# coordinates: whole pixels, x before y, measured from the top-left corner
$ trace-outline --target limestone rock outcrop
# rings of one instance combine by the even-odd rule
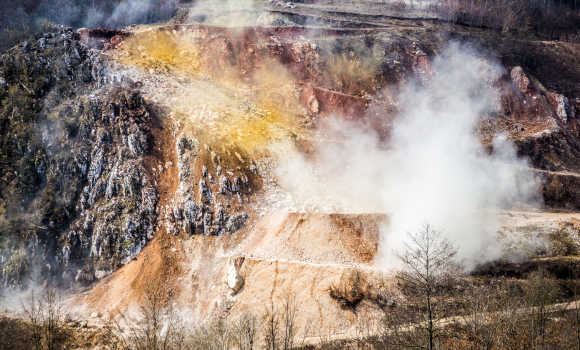
[[[235,293],[237,293],[242,287],[244,282],[243,278],[239,273],[235,265],[231,265],[228,269],[227,278],[227,282],[230,289]]]

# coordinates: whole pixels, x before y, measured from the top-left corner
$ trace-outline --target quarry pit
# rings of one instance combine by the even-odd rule
[[[262,308],[272,301],[281,301],[286,295],[295,295],[303,305],[299,323],[315,322],[318,329],[346,334],[364,319],[381,317],[381,308],[364,298],[353,308],[344,308],[327,293],[331,286],[360,270],[375,288],[393,288],[387,272],[378,261],[381,228],[388,224],[388,215],[380,208],[366,208],[367,215],[338,206],[319,206],[316,199],[293,198],[292,188],[280,181],[277,166],[289,153],[298,152],[313,160],[322,143],[342,142],[322,134],[325,120],[343,120],[368,124],[380,140],[389,140],[390,130],[401,112],[397,98],[411,80],[430,80],[437,41],[432,39],[435,23],[384,19],[380,28],[366,21],[363,14],[354,27],[337,22],[301,26],[300,13],[262,12],[258,25],[224,25],[223,18],[206,18],[203,24],[187,18],[180,24],[128,29],[94,43],[93,32],[80,32],[80,42],[102,49],[98,52],[114,73],[101,77],[139,88],[144,99],[154,106],[160,123],[156,155],[147,163],[154,170],[156,163],[166,169],[152,174],[159,187],[159,225],[152,241],[128,264],[73,301],[86,315],[93,310],[112,315],[132,309],[150,284],[163,284],[170,290],[171,300],[187,310],[189,318],[205,320]],[[543,132],[557,138],[576,128],[577,119],[558,116],[557,96],[517,67],[511,67],[494,88],[510,91],[501,100],[504,118],[480,118],[475,129],[482,144],[491,150],[493,138],[504,133],[520,147],[517,152],[525,156],[529,149],[544,146]],[[518,237],[522,227],[541,232],[545,226],[557,231],[563,223],[576,221],[575,169],[544,169],[539,158],[534,173],[544,193],[554,181],[566,185],[557,205],[571,209],[571,214],[554,214],[537,209],[499,212],[501,237],[516,256],[524,240],[545,242],[543,237]],[[194,202],[203,206],[203,187],[195,188],[202,180],[212,194],[210,201],[226,218],[241,213],[247,217],[239,230],[223,234],[219,227],[200,228],[186,219],[187,191],[202,193]],[[234,294],[226,283],[230,265],[243,277],[243,287]],[[237,183],[235,178],[247,178],[237,192],[222,189],[222,174],[230,174],[229,183]],[[177,144],[182,140],[195,140],[185,151]],[[275,27],[276,20],[295,23],[291,26]],[[190,172],[182,174],[185,163]]]
[[[421,102],[430,99],[408,87],[431,89],[444,74],[439,60],[456,45],[465,52],[473,46],[463,26],[456,27],[457,39],[441,33],[441,26],[455,26],[430,15],[396,17],[371,6],[298,4],[296,8],[283,8],[262,0],[257,7],[216,11],[212,6],[193,8],[169,23],[131,26],[116,30],[61,30],[69,55],[90,66],[90,89],[67,107],[88,115],[77,132],[86,136],[85,143],[70,140],[68,150],[87,155],[81,183],[74,183],[78,203],[71,207],[54,247],[62,272],[52,278],[71,290],[66,312],[89,327],[101,329],[122,316],[136,315],[151,286],[162,286],[168,302],[192,323],[239,317],[247,310],[260,311],[291,297],[300,302],[299,327],[313,326],[304,344],[316,344],[323,334],[340,340],[356,337],[363,324],[385,317],[388,306],[406,302],[392,276],[393,266],[386,262],[393,249],[401,248],[388,235],[400,222],[404,205],[382,198],[382,168],[371,165],[381,159],[364,156],[389,154],[399,146],[401,127]],[[474,276],[518,275],[531,266],[578,259],[580,239],[580,95],[561,79],[547,74],[552,63],[523,70],[516,56],[495,56],[489,48],[478,47],[479,55],[471,63],[484,62],[476,71],[497,70],[493,79],[482,79],[474,94],[485,91],[494,99],[475,114],[469,144],[481,163],[508,166],[512,187],[526,187],[526,195],[479,202],[448,216],[455,221],[459,216],[478,217],[477,225],[494,234],[483,239],[468,225],[464,234],[453,236],[461,244],[471,240],[490,247],[489,258],[467,263]],[[550,54],[580,71],[570,52],[580,52],[575,46],[550,50]],[[506,139],[516,163],[512,164],[503,158],[484,158],[503,152],[496,139]],[[365,292],[350,292],[350,282],[355,275],[365,281]],[[338,298],[329,291],[339,285],[346,285],[346,297]],[[533,49],[535,53],[553,49],[550,42],[539,42]],[[450,211],[462,206],[461,199],[450,198]],[[448,164],[442,161],[424,169],[425,173]],[[17,284],[4,273],[3,285]],[[455,96],[444,96],[444,105]],[[17,254],[3,253],[7,260]],[[352,139],[352,134],[369,136]]]

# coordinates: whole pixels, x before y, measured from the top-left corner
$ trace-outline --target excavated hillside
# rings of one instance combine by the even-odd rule
[[[208,320],[261,309],[292,296],[301,301],[300,324],[314,323],[320,332],[346,332],[369,317],[381,315],[384,305],[399,302],[389,279],[377,264],[382,227],[389,222],[389,213],[362,213],[297,198],[279,178],[278,164],[289,152],[298,152],[309,160],[323,143],[341,141],[329,138],[319,126],[334,118],[362,123],[374,130],[380,141],[386,143],[401,111],[398,96],[410,81],[428,81],[433,75],[433,60],[451,41],[437,21],[394,18],[354,8],[325,12],[306,4],[287,9],[264,2],[262,8],[232,12],[195,8],[175,24],[126,27],[117,31],[49,27],[43,36],[18,45],[0,57],[0,240],[1,289],[17,289],[49,280],[65,288],[83,287],[68,304],[74,318],[90,318],[90,325],[102,325],[107,319],[137,311],[149,288],[162,285],[169,300],[193,320]],[[580,74],[577,46],[556,42],[538,42],[531,49],[537,60],[525,67],[511,56],[501,56],[504,72],[487,87],[501,92],[497,110],[479,118],[475,132],[489,153],[494,153],[492,139],[505,134],[516,146],[518,155],[530,159],[544,206],[532,212],[500,211],[500,236],[508,256],[530,255],[546,257],[578,254],[578,250],[560,244],[563,236],[580,248],[578,223],[580,206],[580,92],[567,82]],[[550,71],[557,69],[547,56],[566,63],[571,73],[562,77]],[[366,292],[351,291],[348,282],[353,278],[364,278]],[[334,285],[347,285],[346,300],[329,292]],[[455,40],[463,40],[458,26]],[[481,48],[486,55],[493,56],[492,50]]]

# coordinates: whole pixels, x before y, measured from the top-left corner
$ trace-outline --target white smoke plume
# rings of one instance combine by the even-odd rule
[[[537,196],[537,187],[527,161],[517,157],[514,146],[504,137],[497,138],[493,144],[494,152],[489,156],[473,131],[477,118],[497,108],[497,99],[492,86],[504,72],[499,64],[479,57],[476,51],[463,45],[453,44],[433,62],[434,74],[425,82],[412,82],[399,97],[401,115],[396,119],[387,144],[380,144],[377,134],[368,127],[334,120],[322,127],[316,155],[309,159],[295,153],[283,155],[279,173],[281,185],[295,197],[307,203],[305,209],[312,203],[322,211],[387,212],[389,219],[381,230],[380,263],[386,267],[393,267],[392,250],[400,248],[407,231],[414,232],[426,221],[443,230],[460,249],[459,255],[469,267],[484,260],[497,257],[499,250],[495,243],[498,226],[497,210],[511,207],[518,202],[531,203]]]
[[[209,25],[228,27],[251,26],[255,25],[258,17],[261,11],[257,8],[256,3],[252,0],[224,0],[220,1],[206,0],[198,0],[190,9],[189,18],[186,20],[194,23],[198,22]]]
[[[86,6],[83,25],[90,29],[99,27],[113,29],[119,28],[134,24],[139,24],[161,22],[171,19],[175,14],[177,10],[177,0],[125,0],[111,8],[104,6],[105,7]]]

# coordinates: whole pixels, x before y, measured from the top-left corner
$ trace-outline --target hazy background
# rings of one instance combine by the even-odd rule
[[[42,31],[44,21],[70,26],[76,29],[81,27],[114,29],[133,24],[151,23],[170,19],[177,12],[177,0],[67,0],[0,0],[0,53],[14,45]]]

